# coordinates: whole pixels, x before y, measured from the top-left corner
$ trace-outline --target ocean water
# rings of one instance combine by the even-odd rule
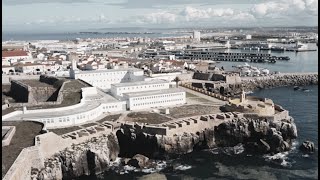
[[[189,180],[198,179],[274,179],[293,180],[310,179],[318,179],[318,150],[314,154],[306,155],[299,151],[299,145],[306,139],[313,141],[318,148],[318,86],[305,86],[310,90],[309,92],[299,91],[294,91],[292,87],[283,87],[265,90],[256,91],[251,95],[269,98],[273,99],[275,103],[279,104],[289,110],[289,114],[294,118],[298,131],[298,138],[295,140],[293,148],[288,152],[276,154],[272,156],[265,155],[259,156],[244,154],[241,146],[237,147],[235,152],[227,148],[221,149],[213,149],[195,152],[185,155],[180,156],[179,158],[166,161],[159,161],[157,168],[139,170],[128,166],[116,172],[112,171],[106,172],[98,178],[102,180],[111,179],[121,180],[130,179],[150,179],[150,177],[157,179],[187,179]]]
[[[308,46],[311,49],[316,49],[316,51],[299,52],[283,51],[285,52],[263,51],[252,51],[248,50],[232,49],[226,51],[226,52],[241,53],[270,53],[272,57],[273,56],[287,56],[291,59],[288,61],[283,61],[279,60],[275,63],[247,63],[249,64],[256,67],[262,68],[266,68],[270,70],[270,72],[278,71],[281,72],[318,72],[318,48],[315,43],[309,43]],[[232,66],[240,65],[244,65],[244,62],[226,62],[222,61],[216,64],[219,67],[223,66],[225,70],[233,70]]]

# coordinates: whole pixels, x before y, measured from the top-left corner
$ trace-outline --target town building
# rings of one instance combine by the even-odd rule
[[[200,42],[201,34],[199,31],[194,31],[193,34],[193,38],[196,42]]]
[[[17,62],[19,61],[17,60],[32,59],[32,55],[29,52],[20,50],[13,50],[11,51],[2,51],[2,62],[3,64],[7,62],[9,62],[11,64]]]

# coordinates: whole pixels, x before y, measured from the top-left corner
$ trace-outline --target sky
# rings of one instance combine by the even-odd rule
[[[2,26],[3,32],[75,32],[107,28],[134,27],[165,28],[194,27],[262,27],[287,26],[317,26],[318,12],[318,0],[75,0],[2,0]]]

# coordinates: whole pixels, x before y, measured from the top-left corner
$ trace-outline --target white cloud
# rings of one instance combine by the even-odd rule
[[[281,0],[279,1],[271,1],[263,3],[253,5],[250,11],[255,17],[281,17],[292,18],[300,16],[310,15],[315,16],[317,15],[318,7],[318,1],[316,0]]]
[[[168,24],[173,23],[176,21],[176,16],[177,18],[176,14],[175,14],[168,12],[164,11],[166,12],[159,12],[148,14],[147,15],[142,17],[142,21],[146,23],[159,24],[170,23]]]

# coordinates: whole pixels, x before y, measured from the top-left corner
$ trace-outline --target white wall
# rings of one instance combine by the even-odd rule
[[[140,83],[142,84],[138,84],[119,87],[112,85],[111,86],[111,93],[115,96],[123,96],[123,93],[137,92],[148,91],[158,90],[165,89],[169,89],[169,82],[163,81],[164,82],[154,81],[156,82],[152,84],[148,84],[142,83],[146,81],[144,81]],[[135,81],[134,83],[136,83]]]
[[[47,128],[56,128],[61,127],[72,126],[90,121],[94,120],[95,119],[104,113],[118,112],[125,111],[125,103],[123,100],[122,102],[104,103],[102,103],[98,106],[86,112],[82,112],[77,114],[73,114],[65,116],[59,116],[59,112],[57,112],[57,116],[49,118],[43,118],[35,119],[37,118],[30,119],[28,120],[32,120],[41,122],[45,124]]]
[[[164,106],[169,106],[181,104],[185,104],[186,102],[186,93],[184,92],[175,92],[173,93],[167,93],[155,95],[142,96],[138,97],[130,97],[126,96],[127,100],[127,108],[130,110],[144,109],[148,108]]]
[[[76,72],[74,78],[76,79],[80,79],[94,86],[98,87],[102,89],[110,89],[112,84],[127,82],[139,81],[144,80],[143,71],[141,71],[124,69],[122,70],[104,70],[100,71],[98,70],[91,73],[85,72],[87,73]]]

